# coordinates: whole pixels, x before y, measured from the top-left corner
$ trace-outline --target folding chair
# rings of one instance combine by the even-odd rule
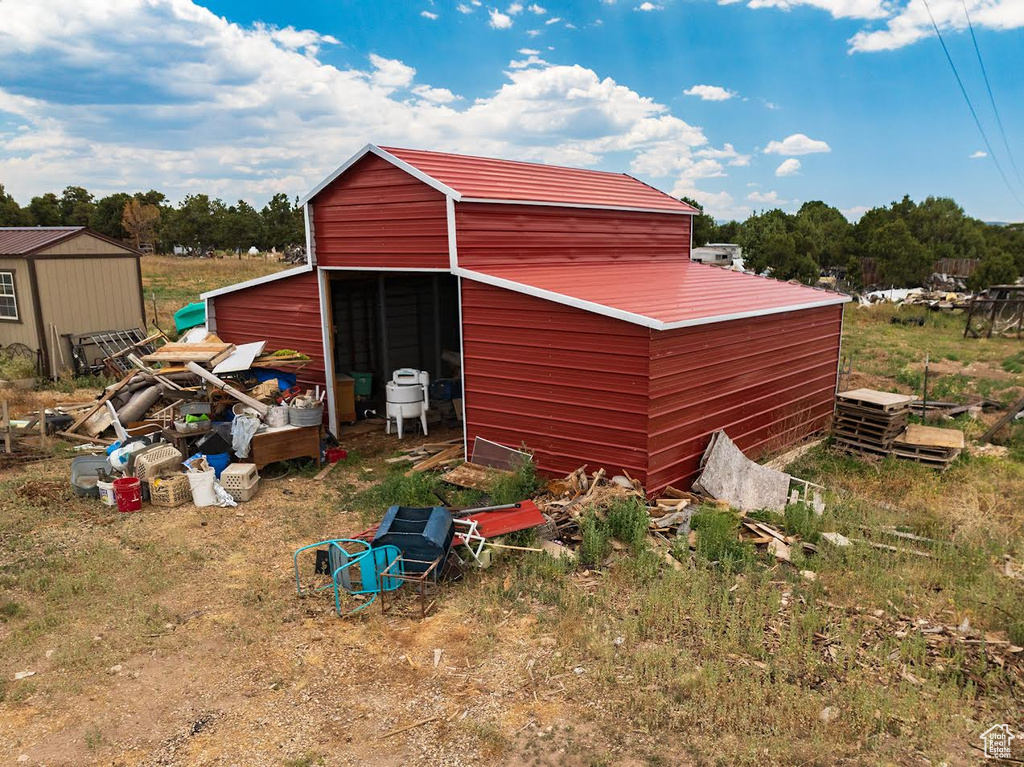
[[[367,541],[353,539],[329,539],[302,547],[294,552],[293,558],[297,595],[305,596],[329,589],[333,589],[336,613],[342,615],[341,592],[353,595],[373,595],[370,599],[344,615],[352,615],[373,603],[381,590],[393,591],[401,586],[402,582],[393,575],[381,576],[391,566],[390,573],[402,573],[401,563],[392,566],[402,553],[396,546],[380,546],[373,549]],[[314,549],[317,554],[315,574],[330,577],[329,581],[322,585],[303,587],[300,575],[299,558],[302,553]]]

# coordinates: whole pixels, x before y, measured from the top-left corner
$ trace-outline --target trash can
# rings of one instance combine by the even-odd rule
[[[349,375],[355,380],[354,390],[355,396],[362,396],[367,397],[372,395],[372,384],[373,374],[365,372],[353,372]]]

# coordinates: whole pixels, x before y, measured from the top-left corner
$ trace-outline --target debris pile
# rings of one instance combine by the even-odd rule
[[[78,456],[72,463],[72,490],[79,495],[95,497],[121,511],[137,511],[145,500],[157,506],[174,507],[190,500],[198,506],[229,505],[252,498],[259,484],[258,470],[268,464],[296,458],[322,459],[321,428],[325,393],[296,387],[296,373],[310,358],[290,350],[265,353],[265,341],[236,345],[225,342],[202,327],[195,327],[179,341],[164,343],[139,356],[137,344],[116,357],[131,367],[119,381],[105,389],[93,403],[66,412],[67,422],[58,434],[95,454]],[[159,339],[155,336],[144,339],[148,345]]]

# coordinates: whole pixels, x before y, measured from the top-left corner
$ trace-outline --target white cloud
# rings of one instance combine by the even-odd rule
[[[550,25],[555,24],[562,21],[562,17],[553,17],[544,22],[546,25]]]
[[[539,55],[541,50],[526,48],[518,49],[518,53],[525,56]]]
[[[0,109],[7,126],[0,133],[0,177],[20,201],[79,181],[100,195],[124,189],[159,188],[175,199],[194,191],[258,202],[277,192],[301,195],[367,141],[573,165],[626,168],[667,188],[696,191],[698,180],[720,178],[750,160],[728,143],[710,144],[704,132],[672,113],[666,105],[584,67],[552,65],[538,61],[499,74],[496,88],[471,101],[432,83],[418,82],[416,67],[375,52],[366,62],[340,67],[324,63],[310,50],[337,42],[313,31],[240,26],[185,0],[166,5],[145,0],[121,0],[117,10],[75,0],[38,0],[6,9],[0,17],[0,66],[8,70],[29,59],[46,65],[53,77],[63,77],[69,88],[22,95],[0,86]],[[739,209],[725,191],[696,194],[714,215],[739,215]],[[88,84],[117,71],[129,99],[108,97]],[[90,98],[57,100],[78,82]],[[117,44],[132,29],[132,49]]]
[[[798,173],[801,167],[801,162],[794,158],[785,159],[776,169],[774,174],[778,177],[783,177],[795,175]]]
[[[779,198],[778,192],[774,191],[762,192],[756,191],[747,195],[748,200],[756,204],[779,206],[787,204],[790,201]]]
[[[469,14],[473,12],[473,8],[465,3],[461,3],[456,6],[457,11],[463,14]]]
[[[523,8],[522,3],[516,2],[512,2],[505,11],[510,15],[517,15],[522,12]]]
[[[870,208],[866,206],[852,206],[854,207],[839,210],[849,220],[855,224]]]
[[[526,59],[510,61],[509,66],[512,69],[522,69],[533,66],[548,66],[548,62],[547,62],[536,55],[529,55]]]
[[[723,101],[728,100],[736,96],[736,93],[720,86],[706,85],[695,85],[684,91],[684,95],[696,96],[705,101]]]
[[[431,20],[435,20],[439,18],[438,14],[432,12],[427,10],[422,10],[420,16]]]
[[[371,76],[372,82],[389,92],[394,89],[408,87],[413,81],[416,70],[398,60],[384,58],[376,54],[370,54],[369,59],[375,70]]]
[[[731,143],[725,143],[721,149],[717,149],[709,147],[695,152],[695,156],[721,160],[727,160],[729,166],[748,166],[752,156],[738,153]]]
[[[537,15],[544,15],[547,13],[547,9],[538,4],[534,3],[528,6],[528,10]]]
[[[527,30],[527,35],[532,38],[540,35],[541,31],[536,29],[529,29],[531,30]]]
[[[638,6],[634,8],[634,11],[645,12],[651,12],[655,11],[662,10],[663,7],[648,1],[645,1]]]
[[[984,151],[978,150],[980,151],[976,151],[969,156],[969,159],[978,159],[985,158],[989,155]]]
[[[495,9],[489,9],[489,26],[495,29],[508,29],[512,27],[513,23],[511,17]]]
[[[848,41],[850,52],[872,52],[898,49],[917,42],[934,34],[928,11],[930,7],[936,23],[943,32],[965,32],[968,27],[964,4],[975,27],[996,30],[1018,29],[1024,27],[1024,3],[1019,0],[962,0],[930,0],[927,7],[922,0],[774,0],[718,0],[720,6],[744,3],[751,9],[769,8],[788,11],[798,8],[813,8],[828,12],[834,19],[852,19],[872,22],[885,21],[884,27],[867,27],[855,33]]]
[[[873,19],[886,18],[889,14],[888,8],[889,4],[886,0],[750,0],[745,4],[752,9],[774,8],[787,11],[801,6],[820,9],[829,12],[834,18]],[[719,5],[730,5],[735,4],[744,0],[719,0]]]
[[[824,141],[812,139],[801,133],[791,135],[780,141],[770,141],[763,151],[767,154],[777,154],[787,156],[796,156],[817,153],[826,153],[831,151],[830,146]]]
[[[446,88],[433,87],[426,85],[419,85],[412,88],[412,92],[426,101],[438,104],[447,104],[462,98],[455,94],[450,90]]]

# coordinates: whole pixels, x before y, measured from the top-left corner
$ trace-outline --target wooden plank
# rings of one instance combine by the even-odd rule
[[[985,432],[979,440],[980,444],[988,443],[996,433],[1013,420],[1017,413],[1024,409],[1024,396],[1010,407],[1008,411]]]
[[[462,457],[462,445],[458,444],[452,446],[429,458],[413,466],[406,474],[406,476],[411,476],[411,474],[426,471],[440,466],[450,461],[456,460]]]
[[[456,486],[485,491],[492,489],[495,481],[504,475],[508,475],[512,473],[505,470],[496,469],[466,462],[447,473],[442,477],[442,481]]]
[[[180,343],[169,343],[152,353],[142,356],[141,361],[148,362],[179,363],[194,362],[213,364],[227,358],[235,349],[234,344],[216,343],[188,344]]]
[[[194,362],[189,362],[186,366],[189,370],[198,376],[221,389],[242,403],[251,407],[263,416],[266,416],[268,409],[267,405],[252,398],[228,384],[199,365]]]
[[[895,444],[905,447],[917,446],[924,447],[931,447],[960,450],[965,447],[964,433],[956,429],[948,429],[912,424],[895,440]]]

